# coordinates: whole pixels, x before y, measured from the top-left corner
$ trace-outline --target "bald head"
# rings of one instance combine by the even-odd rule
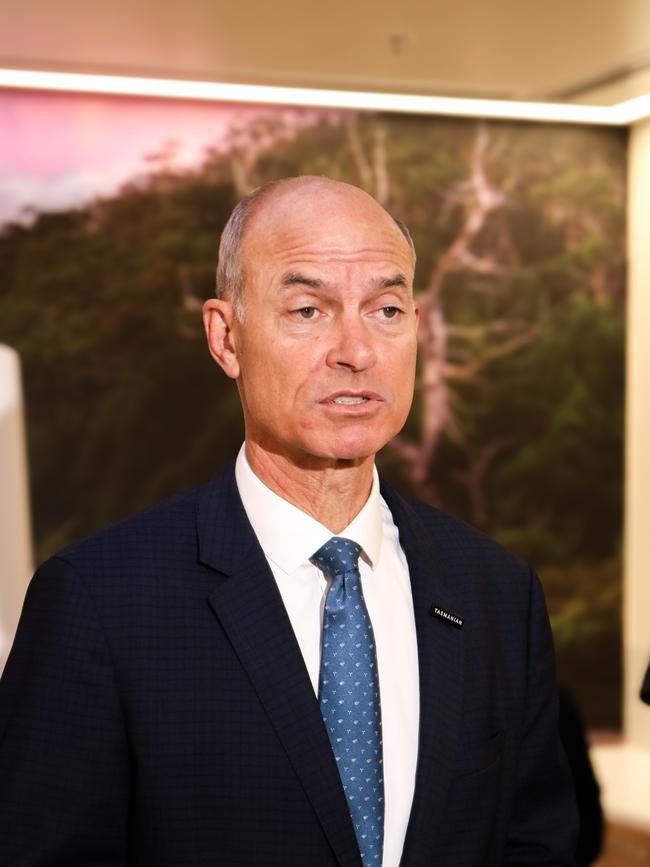
[[[405,225],[397,220],[370,195],[358,187],[321,176],[300,176],[271,182],[255,190],[239,202],[233,211],[222,233],[219,250],[216,293],[217,298],[227,298],[233,302],[238,318],[243,321],[244,305],[243,295],[247,272],[248,251],[262,237],[274,232],[288,231],[293,223],[316,221],[329,216],[334,220],[347,217],[367,225],[376,223],[378,227],[394,231],[398,242],[408,245],[413,270],[415,266],[415,251],[411,237]]]

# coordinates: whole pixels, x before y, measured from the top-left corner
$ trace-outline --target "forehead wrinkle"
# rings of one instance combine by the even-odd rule
[[[380,247],[363,247],[356,250],[346,250],[335,247],[297,247],[292,249],[285,249],[273,251],[266,257],[268,261],[275,261],[286,265],[285,274],[294,273],[302,273],[302,268],[308,269],[313,268],[318,270],[329,265],[351,265],[362,264],[368,259],[375,261],[383,270],[401,274],[404,264],[408,263],[404,270],[408,273],[412,273],[410,250],[407,252],[396,248],[392,250]],[[327,278],[320,275],[316,278],[324,282]]]
[[[396,245],[391,250],[388,246],[378,247],[363,247],[352,250],[347,250],[340,247],[322,247],[298,246],[273,252],[269,258],[287,259],[292,260],[297,265],[302,264],[315,267],[332,262],[339,262],[343,264],[353,264],[367,257],[378,259],[391,259],[396,255],[410,262],[410,249],[408,253]]]

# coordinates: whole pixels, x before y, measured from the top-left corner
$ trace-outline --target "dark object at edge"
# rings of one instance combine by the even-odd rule
[[[586,867],[595,862],[602,850],[603,838],[603,815],[600,800],[600,789],[590,761],[584,726],[578,710],[573,701],[564,690],[559,690],[559,730],[561,739],[572,773],[580,823],[580,828],[575,858],[577,867]]]
[[[640,697],[643,702],[650,705],[650,664],[649,664],[645,674],[640,693]]]

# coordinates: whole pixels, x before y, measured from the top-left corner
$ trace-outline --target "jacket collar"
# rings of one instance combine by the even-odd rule
[[[436,848],[436,839],[452,779],[462,707],[465,632],[452,624],[431,615],[434,606],[449,612],[460,613],[462,607],[454,588],[454,576],[444,564],[446,560],[442,555],[441,518],[434,509],[429,513],[427,522],[414,506],[382,482],[382,494],[392,512],[407,559],[411,581],[419,660],[420,706],[419,742],[414,797],[400,867],[406,867],[427,862]]]

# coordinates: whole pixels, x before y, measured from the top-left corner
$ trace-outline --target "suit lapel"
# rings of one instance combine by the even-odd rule
[[[382,494],[390,508],[399,531],[400,542],[406,554],[411,580],[418,649],[420,694],[420,714],[419,741],[414,798],[400,867],[430,862],[431,853],[435,852],[435,842],[452,778],[462,705],[463,685],[464,631],[430,614],[433,605],[456,614],[463,615],[444,570],[442,559],[433,541],[431,527],[425,525],[409,504],[387,486],[382,484]]]
[[[247,674],[312,805],[330,845],[342,867],[361,867],[360,857],[341,782],[314,692],[296,639],[274,578],[249,522],[237,491],[232,463],[223,470],[198,494],[197,521],[200,560],[207,566],[221,573],[221,578],[209,596],[209,603]]]

